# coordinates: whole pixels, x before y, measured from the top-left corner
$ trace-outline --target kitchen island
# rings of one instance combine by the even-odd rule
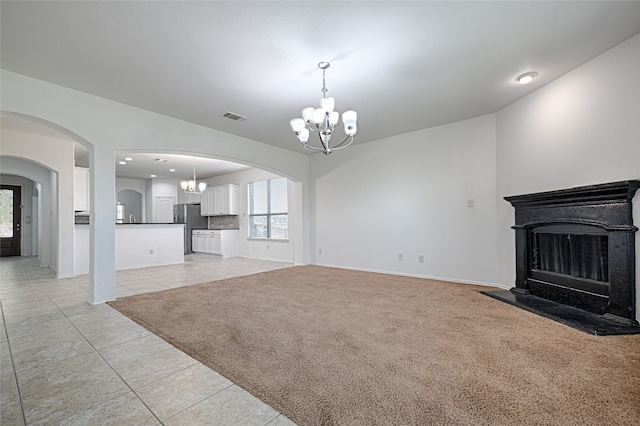
[[[117,224],[115,235],[115,264],[116,270],[128,269],[182,263],[184,262],[184,224]],[[86,224],[76,224],[74,239],[74,275],[89,273],[90,243],[90,226]]]

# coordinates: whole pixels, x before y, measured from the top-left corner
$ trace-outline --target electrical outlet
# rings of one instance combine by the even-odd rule
[[[149,249],[149,254],[152,255],[154,254],[154,249]]]
[[[318,250],[318,254],[321,255],[323,251],[322,248],[319,248]]]
[[[403,261],[403,254],[401,253],[399,254],[398,255],[398,259],[399,261]]]
[[[418,258],[419,263],[424,263],[424,255],[419,255]]]
[[[475,200],[472,198],[468,199],[467,200],[467,207],[474,207],[475,205]]]

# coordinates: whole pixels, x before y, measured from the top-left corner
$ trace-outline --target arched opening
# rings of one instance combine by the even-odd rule
[[[2,117],[31,125],[43,132],[49,131],[54,134],[35,134],[32,130],[28,132],[14,131],[3,126],[3,132],[25,134],[20,143],[4,144],[0,155],[10,155],[45,164],[64,155],[64,166],[51,165],[52,177],[55,181],[54,197],[60,203],[50,212],[58,227],[55,233],[57,239],[55,249],[51,252],[57,257],[55,261],[63,266],[57,268],[57,276],[61,278],[89,272],[89,303],[101,303],[115,298],[115,272],[117,268],[114,257],[116,252],[116,208],[119,189],[129,189],[143,194],[139,214],[146,222],[153,211],[148,197],[153,184],[148,178],[141,187],[120,187],[117,178],[113,187],[116,168],[114,156],[121,152],[114,148],[110,140],[103,141],[99,136],[95,145],[53,123],[20,114],[3,113]],[[270,260],[279,260],[300,264],[304,262],[303,247],[303,217],[302,182],[289,179],[289,192],[292,196],[291,210],[295,209],[295,219],[291,223],[290,239],[286,242],[241,238],[247,248],[243,254],[248,257]],[[85,157],[89,159],[87,186],[92,189],[89,226],[84,227],[83,245],[79,250],[76,235],[78,228],[75,224],[73,200],[74,178],[74,147],[84,147]],[[243,189],[239,196],[243,203],[247,203],[246,188],[247,182],[274,177],[285,177],[298,180],[302,175],[296,167],[292,168],[294,177],[260,164],[250,164],[244,165],[247,175],[236,183]],[[209,177],[211,186],[227,184],[226,179],[236,172],[230,172],[226,175]],[[77,272],[75,254],[81,250],[87,258],[83,265],[88,266]],[[54,153],[48,149],[49,141],[64,141],[66,147]],[[185,154],[213,160],[214,154],[193,151]],[[247,229],[245,216],[241,213],[238,217],[238,229]],[[45,219],[49,217],[46,207],[39,205],[41,216]],[[158,258],[159,252],[150,247],[143,251]],[[174,185],[177,203],[179,182],[176,178]],[[232,161],[243,161],[236,158],[226,158]],[[46,240],[46,233],[42,233],[42,241]],[[289,163],[283,162],[282,166],[286,169]],[[42,194],[46,194],[46,188],[42,187]],[[47,142],[43,151],[43,139]],[[130,219],[128,212],[123,218]],[[153,152],[146,147],[144,152]],[[100,241],[99,245],[93,241]]]
[[[128,189],[118,191],[117,195],[116,218],[117,223],[137,223],[143,220],[143,215],[142,211],[143,205],[143,196],[140,192]]]
[[[158,200],[163,201],[168,198],[180,211],[184,211],[186,205],[201,204],[202,195],[196,187],[194,191],[184,191],[179,183],[186,180],[195,180],[197,185],[203,182],[209,190],[226,185],[234,185],[237,192],[238,213],[207,215],[208,222],[198,222],[198,228],[238,231],[238,256],[245,257],[303,264],[303,220],[302,183],[284,173],[256,164],[248,164],[235,159],[223,159],[207,153],[163,150],[154,151],[122,150],[116,152],[115,164],[118,201],[123,207],[115,207],[122,213],[116,214],[118,223],[129,223],[130,208],[122,198],[124,188],[143,193],[143,203],[144,216],[137,222],[156,223],[166,223],[165,219],[159,219],[161,215]],[[273,180],[287,178],[288,224],[288,238],[273,239],[250,236],[249,198],[248,185],[256,182]],[[191,253],[190,245],[191,235],[185,237],[185,253]]]
[[[74,276],[74,231],[73,206],[73,190],[74,144],[81,143],[91,149],[91,145],[67,131],[54,124],[25,115],[2,112],[0,116],[0,125],[3,143],[0,151],[3,167],[3,174],[10,173],[32,180],[31,189],[22,199],[23,207],[22,221],[23,229],[30,239],[22,242],[24,256],[35,252],[42,266],[49,266],[54,269],[58,278],[62,278]]]

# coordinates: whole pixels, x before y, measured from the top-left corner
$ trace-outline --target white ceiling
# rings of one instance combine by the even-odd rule
[[[193,179],[194,165],[197,180],[247,169],[251,167],[226,161],[209,158],[187,156],[169,153],[116,152],[116,176],[128,178],[149,179],[153,173],[158,179],[162,178],[184,180]],[[122,165],[119,161],[124,161],[127,165]],[[131,157],[132,161],[124,160]]]
[[[619,43],[640,32],[640,1],[430,2],[370,1],[366,2],[268,1],[249,2],[187,1],[159,2],[63,1],[47,2],[1,1],[1,65],[4,69],[287,149],[302,151],[288,124],[306,106],[315,106],[321,97],[322,75],[316,64],[324,60],[332,62],[326,77],[329,96],[335,96],[337,110],[355,109],[358,113],[356,144],[495,112]],[[532,69],[540,74],[531,85],[516,85],[514,77]],[[245,121],[232,121],[220,116],[228,111],[247,117]]]

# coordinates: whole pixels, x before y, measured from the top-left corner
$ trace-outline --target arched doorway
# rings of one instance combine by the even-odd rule
[[[143,215],[143,194],[133,190],[127,189],[118,191],[117,198],[117,206],[116,219],[117,223],[138,223],[142,221]]]

